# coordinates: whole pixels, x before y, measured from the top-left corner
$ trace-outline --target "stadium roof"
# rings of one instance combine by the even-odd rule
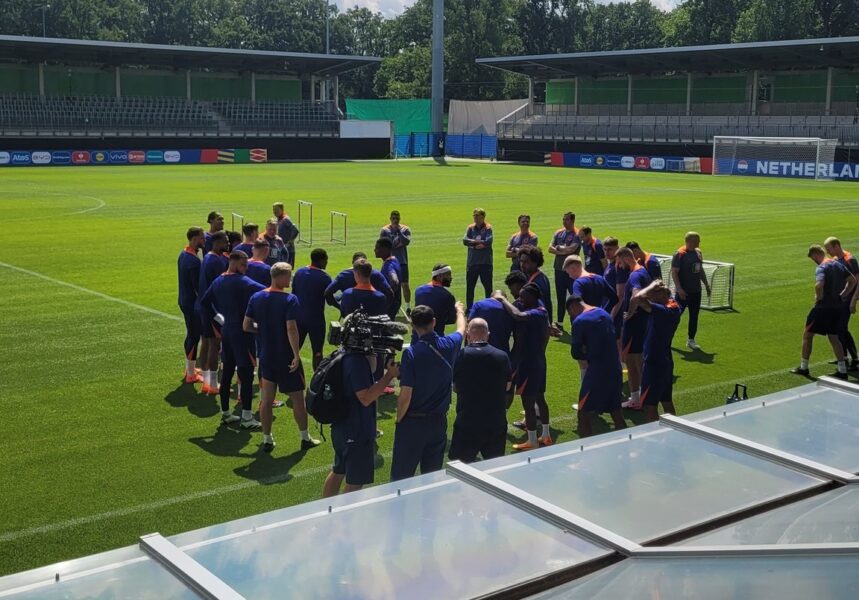
[[[859,37],[814,39],[646,49],[490,58],[476,59],[478,64],[510,71],[538,79],[565,78],[579,76],[600,76],[678,72],[716,72],[747,71],[756,69],[783,70],[836,67],[853,69],[859,62]]]
[[[380,57],[352,56],[185,46],[129,43],[55,38],[43,38],[0,35],[0,61],[59,62],[66,64],[99,64],[111,66],[142,65],[186,69],[207,69],[233,71],[249,71],[295,75],[338,75],[363,66],[382,62]]]

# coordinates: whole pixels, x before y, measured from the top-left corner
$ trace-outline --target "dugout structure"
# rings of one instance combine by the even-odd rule
[[[529,77],[530,103],[497,122],[496,128],[500,148],[513,158],[527,158],[525,150],[535,153],[530,159],[538,161],[546,150],[617,154],[709,157],[714,136],[778,137],[838,139],[841,153],[859,146],[859,71],[859,37],[830,38],[544,55],[479,58],[476,63]]]
[[[703,268],[712,292],[708,295],[702,285],[702,301],[701,308],[707,310],[732,310],[734,301],[735,265],[731,263],[703,260]],[[664,282],[668,285],[673,295],[676,291],[676,287],[671,276],[671,269],[672,255],[652,254],[659,260]]]
[[[659,422],[468,465],[455,461],[440,471],[168,537],[155,534],[142,536],[135,546],[0,578],[0,594],[12,600],[52,597],[135,597],[247,599],[272,597],[272,590],[301,589],[318,598],[521,598],[607,600],[639,596],[707,600],[754,598],[853,600],[859,585],[859,529],[854,527],[858,497],[859,386],[825,377],[804,386],[680,417],[663,415]],[[292,548],[276,570],[265,567],[286,543]],[[352,573],[376,573],[374,577],[332,577],[332,568]],[[414,585],[417,571],[433,585]],[[612,485],[596,485],[593,473]]]

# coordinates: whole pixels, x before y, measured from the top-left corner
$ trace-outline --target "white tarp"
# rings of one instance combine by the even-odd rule
[[[340,120],[340,138],[391,138],[391,121],[386,121]]]
[[[516,100],[486,101],[472,101],[450,100],[448,126],[448,134],[471,134],[496,135],[496,122],[529,102],[526,98]]]

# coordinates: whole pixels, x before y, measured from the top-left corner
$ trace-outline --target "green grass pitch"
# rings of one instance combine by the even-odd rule
[[[0,423],[0,489],[0,575],[134,543],[139,535],[155,531],[168,535],[317,498],[333,455],[329,443],[305,454],[298,453],[298,434],[288,409],[277,409],[274,430],[279,445],[271,457],[258,450],[262,436],[219,427],[217,403],[181,383],[183,326],[176,302],[176,262],[188,225],[203,225],[207,211],[236,212],[262,224],[273,201],[284,200],[293,216],[299,198],[315,203],[314,242],[328,248],[332,275],[346,267],[353,250],[369,252],[390,210],[397,207],[415,234],[409,257],[413,287],[426,282],[433,263],[442,259],[453,264],[455,295],[464,297],[465,249],[460,240],[475,206],[484,207],[495,230],[495,285],[500,288],[507,266],[503,250],[519,213],[528,212],[544,246],[568,209],[601,238],[609,234],[638,241],[649,251],[668,254],[679,246],[686,230],[700,231],[705,258],[736,263],[735,313],[703,313],[698,340],[708,354],[700,361],[685,352],[685,317],[676,338],[676,405],[682,414],[721,404],[735,381],[746,382],[755,396],[806,383],[786,370],[797,364],[803,319],[812,299],[813,264],[804,256],[808,244],[837,234],[847,249],[859,250],[858,186],[846,183],[581,170],[460,162],[442,168],[429,161],[319,164],[4,169],[0,175],[0,341],[5,352],[0,365],[0,395],[5,413]],[[554,339],[549,345],[549,402],[557,442],[575,439],[575,415],[571,408],[580,382],[566,342]],[[388,399],[379,406],[382,462],[376,472],[377,483],[388,479],[394,428],[394,403]],[[327,244],[330,210],[349,214],[348,245]],[[830,348],[818,337],[812,361],[814,374],[829,373]],[[298,263],[306,265],[309,250],[301,248]],[[519,417],[518,402],[509,417]]]

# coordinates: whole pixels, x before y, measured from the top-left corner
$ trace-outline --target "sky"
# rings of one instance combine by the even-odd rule
[[[336,4],[341,11],[356,6],[369,8],[374,12],[380,12],[385,16],[390,18],[402,13],[404,9],[412,4],[415,0],[330,0],[332,4]],[[664,10],[669,10],[678,4],[680,0],[650,0],[654,5]],[[608,0],[596,0],[600,2],[605,2]]]

